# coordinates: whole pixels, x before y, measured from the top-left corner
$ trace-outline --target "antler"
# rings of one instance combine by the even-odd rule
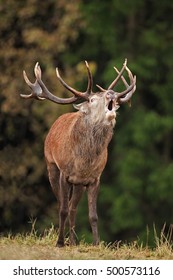
[[[117,94],[117,102],[120,104],[124,103],[129,101],[136,89],[136,76],[133,77],[132,73],[131,72],[127,66],[127,59],[125,59],[125,61],[121,70],[120,72],[115,66],[114,68],[116,71],[118,75],[110,85],[108,88],[108,90],[112,89],[115,87],[119,80],[121,78],[126,87],[126,90],[122,92],[116,92]],[[128,74],[130,81],[130,86],[127,82],[123,76],[124,69],[125,70],[126,70]],[[106,91],[106,90],[98,85],[95,85],[102,91]]]
[[[23,76],[25,81],[32,90],[31,94],[28,95],[20,94],[21,97],[27,99],[34,98],[39,100],[43,100],[45,99],[42,95],[42,90],[37,80],[37,78],[34,83],[31,83],[27,76],[25,71],[23,71]],[[35,74],[36,76],[36,70],[39,66],[37,62],[34,69]],[[41,77],[41,68],[40,70],[40,79]]]
[[[41,69],[38,62],[36,64],[34,68],[34,71],[36,79],[34,83],[31,83],[27,76],[25,71],[23,71],[24,80],[32,90],[31,94],[28,95],[20,94],[21,97],[26,99],[33,98],[40,100],[42,100],[47,99],[59,104],[68,104],[76,102],[80,97],[80,99],[89,100],[88,96],[92,93],[92,87],[93,83],[91,71],[90,71],[88,63],[85,60],[85,62],[87,69],[88,79],[88,83],[87,90],[84,92],[80,92],[67,85],[64,81],[60,76],[58,69],[57,67],[56,69],[56,73],[59,80],[64,87],[74,94],[74,96],[70,98],[60,98],[52,94],[47,88],[43,82],[41,78]]]
[[[87,90],[84,92],[80,92],[74,89],[68,85],[67,84],[61,77],[59,73],[58,68],[56,68],[56,73],[59,80],[64,87],[70,91],[77,97],[82,98],[86,100],[89,100],[88,96],[92,93],[92,89],[93,83],[92,75],[88,64],[86,60],[85,62],[87,70],[88,78],[88,83]]]
[[[121,78],[123,82],[126,87],[126,90],[120,93],[118,93],[118,103],[123,103],[128,102],[131,98],[136,89],[136,76],[133,77],[132,73],[131,72],[127,66],[126,65],[126,70],[127,70],[131,85],[129,87],[129,85],[123,76],[121,74]],[[116,67],[114,67],[114,68],[119,75],[120,73]],[[123,97],[120,96],[125,96]]]

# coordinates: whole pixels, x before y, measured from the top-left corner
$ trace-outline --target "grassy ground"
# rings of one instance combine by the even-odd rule
[[[159,239],[156,235],[156,245],[154,249],[152,249],[147,246],[143,246],[138,244],[138,242],[134,242],[130,244],[125,244],[118,242],[112,245],[107,245],[102,242],[99,246],[95,247],[91,245],[82,242],[77,246],[70,247],[66,246],[63,248],[56,248],[55,245],[57,237],[57,232],[52,228],[47,230],[43,236],[38,236],[36,232],[32,231],[31,233],[24,235],[19,234],[15,236],[10,235],[6,237],[0,237],[0,260],[13,260],[20,259],[27,260],[25,259],[44,260],[59,259],[63,260],[72,259],[81,260],[94,259],[100,260],[107,259],[125,260],[132,259],[167,259],[173,259],[173,253],[172,244],[162,233]]]

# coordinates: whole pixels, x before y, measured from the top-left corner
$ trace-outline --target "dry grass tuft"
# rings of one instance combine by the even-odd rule
[[[57,237],[57,233],[53,226],[50,229],[46,230],[42,236],[38,236],[37,232],[35,230],[33,225],[30,233],[24,235],[18,234],[15,236],[10,235],[10,234],[6,237],[0,237],[0,260],[15,260],[19,259],[24,260],[32,259],[37,260],[51,260],[55,259],[64,260],[70,259],[71,260],[85,260],[90,259],[102,260],[106,259],[115,260],[130,260],[134,259],[139,260],[172,259],[173,259],[173,254],[171,238],[172,236],[172,230],[171,228],[166,237],[164,234],[164,227],[159,237],[157,234],[155,229],[155,239],[156,245],[153,249],[148,246],[144,246],[138,242],[134,242],[127,244],[119,242],[115,242],[114,244],[108,245],[103,242],[100,243],[100,245],[95,247],[91,245],[85,244],[85,242],[81,242],[78,246],[71,246],[73,247],[66,246],[60,249],[55,247]]]

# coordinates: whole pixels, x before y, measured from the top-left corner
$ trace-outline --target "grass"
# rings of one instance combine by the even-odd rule
[[[117,260],[149,260],[164,259],[166,260],[173,259],[173,254],[171,238],[172,234],[172,229],[166,237],[164,234],[164,228],[161,233],[160,236],[158,236],[155,229],[155,248],[149,248],[149,246],[144,246],[138,242],[133,242],[128,244],[119,242],[115,242],[114,244],[106,244],[102,241],[99,246],[94,246],[87,244],[83,241],[77,246],[71,246],[73,247],[66,246],[63,248],[56,248],[55,245],[57,237],[57,233],[53,226],[50,230],[46,230],[43,236],[39,236],[33,227],[30,233],[26,234],[18,234],[14,236],[10,234],[5,237],[0,237],[0,260],[26,260],[30,259],[35,260],[51,260],[55,259],[64,260],[70,259],[71,260],[88,260],[86,259],[95,260],[105,260],[107,259],[112,260],[116,259]]]

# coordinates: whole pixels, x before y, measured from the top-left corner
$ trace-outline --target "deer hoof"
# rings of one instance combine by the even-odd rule
[[[57,241],[56,246],[56,247],[60,248],[64,247],[64,242],[62,241]]]

